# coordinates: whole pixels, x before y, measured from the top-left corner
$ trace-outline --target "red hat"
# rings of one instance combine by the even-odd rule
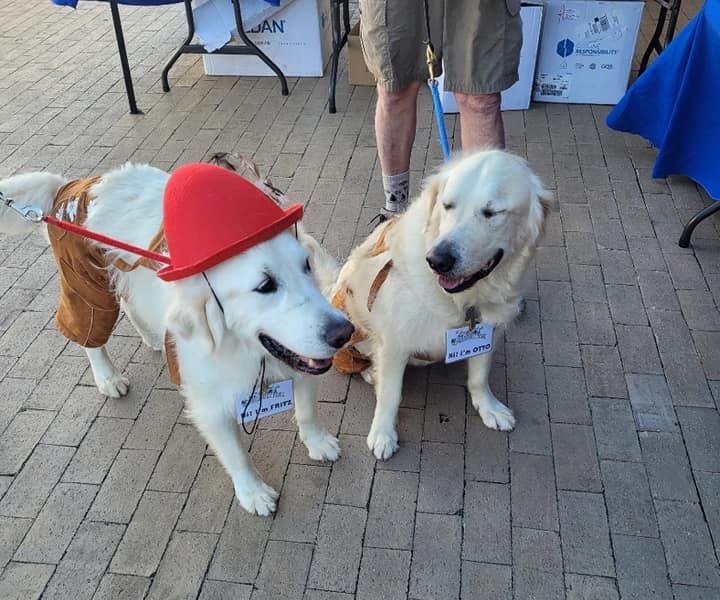
[[[281,233],[299,220],[303,213],[302,205],[296,204],[284,210],[272,199],[249,181],[227,169],[208,164],[197,163],[182,166],[170,176],[164,191],[164,228],[171,264],[157,273],[162,280],[171,281],[197,274]]]

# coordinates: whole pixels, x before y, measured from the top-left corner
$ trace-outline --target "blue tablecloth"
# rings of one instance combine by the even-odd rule
[[[162,5],[172,4],[182,2],[185,0],[118,0],[118,4],[139,6]],[[79,0],[51,0],[54,4],[64,6],[76,7]],[[97,1],[103,1],[107,2],[109,0],[94,0]]]
[[[652,177],[663,178],[673,174],[686,175],[704,187],[712,198],[720,201],[720,0],[707,0],[702,9],[629,89],[625,95],[607,117],[607,125],[616,130],[638,134],[649,140],[659,150]]]
[[[183,0],[118,0],[118,4],[140,6],[163,5],[178,3],[185,1]],[[54,4],[64,6],[76,7],[79,0],[51,0]],[[279,0],[264,0],[272,5],[279,6],[280,4]],[[110,1],[108,0],[94,0],[97,1]]]

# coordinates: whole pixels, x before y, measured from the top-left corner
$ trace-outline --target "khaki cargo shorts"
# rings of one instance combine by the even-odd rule
[[[518,80],[518,68],[522,37],[522,25],[519,13],[521,0],[428,0],[430,11],[431,38],[439,62],[444,57],[446,67],[445,90],[469,94],[483,94],[500,92],[508,88]],[[360,0],[361,19],[360,36],[364,55],[368,68],[376,78],[380,86],[390,91],[400,91],[414,81],[428,79],[426,48],[427,32],[423,0]],[[436,75],[440,75],[441,69],[437,64]]]

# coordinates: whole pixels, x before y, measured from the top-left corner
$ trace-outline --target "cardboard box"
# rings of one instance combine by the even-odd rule
[[[358,22],[351,30],[348,36],[347,45],[347,56],[349,81],[351,85],[372,86],[376,86],[376,81],[374,77],[367,67],[363,54],[360,39],[360,32],[359,34],[360,23]]]
[[[520,79],[512,86],[501,93],[501,110],[526,110],[529,106],[533,88],[536,62],[543,15],[543,6],[528,2],[524,2],[521,8],[521,14],[523,25],[523,43],[518,70]],[[454,95],[450,92],[443,91],[444,78],[440,77],[439,82],[444,113],[457,113],[458,109]]]
[[[329,0],[294,0],[285,7],[246,33],[250,39],[289,77],[322,77],[332,48],[332,31]],[[202,56],[206,75],[257,76],[275,76],[274,72],[255,56],[249,55],[231,55],[210,54]],[[234,35],[232,43],[242,43]]]
[[[615,104],[625,95],[644,4],[637,1],[547,0],[533,96],[534,101],[566,103]]]

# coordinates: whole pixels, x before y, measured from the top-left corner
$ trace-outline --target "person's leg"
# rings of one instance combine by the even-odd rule
[[[501,102],[500,91],[507,89],[517,81],[520,51],[522,44],[522,24],[519,14],[521,0],[495,2],[488,0],[445,0],[445,88],[454,92],[459,109],[462,140],[462,149],[467,150],[480,147],[491,148],[505,148],[505,138],[500,106]]]
[[[380,86],[377,87],[378,98],[375,116],[375,124],[376,138],[385,194],[385,209],[391,212],[403,212],[407,206],[409,193],[409,171],[411,152],[416,132],[417,96],[421,81],[415,81],[400,91],[389,91]]]
[[[378,96],[375,118],[376,139],[385,195],[385,208],[391,213],[402,212],[408,204],[410,155],[415,136],[418,91],[423,80],[427,78],[426,49],[427,30],[423,2],[404,0],[359,0],[360,16],[360,39],[367,68],[376,78]],[[433,42],[442,49],[443,29],[443,5],[441,0],[432,0],[429,4]]]
[[[456,92],[455,95],[460,114],[461,137],[463,150],[468,150],[476,148],[497,148],[501,149],[505,147],[505,140],[504,127],[500,108],[501,98],[500,93],[472,95]]]

